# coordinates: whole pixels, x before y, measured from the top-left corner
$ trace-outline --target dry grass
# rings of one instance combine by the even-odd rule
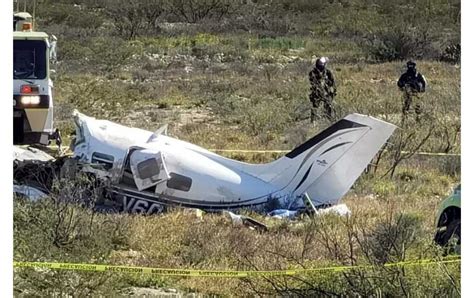
[[[390,261],[439,256],[441,251],[432,244],[434,228],[434,215],[437,205],[459,178],[459,169],[454,162],[414,157],[399,166],[393,179],[382,177],[390,162],[390,155],[384,155],[376,174],[363,175],[344,201],[354,213],[350,219],[329,216],[314,220],[306,218],[294,223],[264,219],[271,227],[269,233],[262,233],[243,227],[234,227],[226,217],[218,214],[206,214],[202,220],[188,211],[176,211],[152,217],[106,215],[102,220],[114,222],[109,228],[98,228],[84,239],[100,239],[99,244],[73,251],[52,245],[49,234],[55,220],[43,222],[33,234],[27,220],[16,218],[15,243],[15,259],[20,260],[65,260],[99,261],[92,256],[101,256],[100,263],[179,268],[269,270],[337,265],[378,263],[381,253],[373,247],[383,247],[387,229],[413,231],[406,239],[391,239],[404,248],[401,255],[386,248]],[[171,135],[208,148],[239,149],[291,149],[330,123],[322,122],[316,127],[309,126],[308,119],[301,119],[308,111],[306,72],[311,68],[309,59],[300,65],[289,63],[265,70],[261,65],[248,63],[238,71],[229,63],[220,64],[219,73],[196,67],[188,74],[183,67],[173,68],[162,81],[136,82],[90,75],[85,76],[65,75],[57,79],[58,124],[66,131],[71,130],[68,112],[75,106],[87,113],[130,125],[153,130],[165,123],[170,123],[169,131]],[[46,277],[30,270],[17,270],[15,276],[16,290],[43,294],[74,293],[86,283],[83,294],[120,293],[130,287],[174,287],[186,292],[226,295],[243,294],[322,295],[326,294],[373,295],[380,293],[387,295],[455,295],[459,284],[460,266],[451,265],[446,268],[440,267],[387,271],[379,268],[365,272],[318,274],[294,278],[253,279],[249,280],[198,278],[180,278],[126,275],[109,276],[97,274],[50,272]],[[398,123],[397,114],[400,108],[400,94],[394,85],[402,66],[398,63],[372,64],[346,64],[332,63],[331,68],[335,70],[339,91],[336,101],[341,116],[349,112],[367,113]],[[454,129],[459,123],[459,69],[449,64],[424,61],[419,64],[431,87],[424,96],[426,106],[434,111],[437,123],[443,124],[449,129],[437,131],[420,150],[439,151],[446,147],[445,130],[452,138]],[[282,154],[223,153],[229,157],[251,162],[268,162]],[[429,127],[429,122],[411,126],[422,136]],[[106,234],[115,226],[126,226],[118,231],[120,237],[111,238]],[[459,139],[454,139],[450,152],[459,151]],[[26,204],[26,215],[34,217],[36,212]],[[54,214],[55,210],[46,206],[41,209],[46,214]],[[41,252],[30,245],[31,241],[41,244]],[[451,283],[446,273],[454,276],[455,284]],[[73,240],[72,247],[83,244],[78,240]],[[100,227],[99,216],[92,220]],[[120,247],[115,244],[113,239],[120,239]],[[86,217],[83,225],[90,224]]]
[[[246,211],[269,226],[269,232],[260,232],[244,226],[234,226],[228,216],[218,213],[206,213],[200,218],[192,209],[177,209],[158,216],[123,215],[97,215],[75,207],[75,214],[67,213],[78,223],[77,228],[70,231],[70,241],[66,246],[56,245],[50,240],[49,232],[58,222],[59,209],[46,203],[34,204],[18,201],[15,207],[15,259],[99,262],[109,264],[169,268],[232,270],[280,270],[294,268],[311,268],[332,265],[353,265],[374,264],[422,258],[440,257],[443,252],[432,243],[434,228],[434,214],[437,205],[456,180],[432,170],[429,174],[424,169],[402,168],[403,173],[394,180],[386,178],[375,181],[366,175],[344,200],[353,213],[349,218],[329,215],[312,218],[305,216],[296,221],[276,220]],[[84,283],[88,283],[89,290],[81,293],[102,293],[107,288],[118,293],[130,287],[173,287],[185,292],[222,295],[267,293],[321,295],[325,293],[363,295],[375,294],[379,291],[388,295],[414,295],[430,293],[434,295],[454,294],[459,286],[459,265],[444,267],[409,268],[392,271],[379,268],[343,273],[312,274],[295,277],[239,280],[235,279],[193,278],[129,275],[105,275],[98,273],[49,272],[41,283],[30,283],[42,274],[31,270],[16,270],[15,285],[23,291],[46,293],[40,288],[48,283],[48,293],[69,293]],[[33,239],[43,248],[40,252],[27,243]],[[36,226],[34,230],[24,228],[31,222],[30,217],[35,217]],[[455,285],[448,280],[447,273],[455,277]],[[383,280],[376,279],[374,275],[384,276]],[[394,247],[385,247],[388,240]],[[94,283],[95,275],[101,278]],[[90,243],[82,248],[83,243]]]
[[[76,108],[87,114],[150,130],[169,122],[169,134],[207,148],[230,149],[291,149],[330,124],[322,119],[315,128],[309,124],[308,74],[316,56],[329,56],[338,86],[336,101],[337,114],[341,117],[354,112],[372,115],[400,125],[401,95],[395,83],[403,69],[403,62],[371,64],[359,39],[361,32],[386,26],[384,15],[371,10],[353,10],[350,3],[340,4],[331,2],[324,16],[332,21],[310,24],[301,24],[305,34],[267,37],[253,33],[189,33],[142,37],[132,41],[121,40],[116,37],[82,34],[64,26],[50,28],[60,39],[60,64],[56,65],[55,92],[56,122],[66,139],[73,129],[69,114]],[[116,215],[100,215],[78,207],[68,206],[66,214],[73,219],[75,228],[65,230],[69,245],[55,244],[52,232],[64,223],[57,207],[49,201],[36,204],[15,200],[14,260],[87,262],[177,268],[237,270],[267,270],[355,264],[376,264],[389,261],[440,256],[441,250],[433,245],[434,215],[438,204],[460,178],[459,159],[413,157],[401,163],[392,179],[383,175],[389,168],[393,156],[385,154],[376,173],[363,174],[343,201],[353,211],[350,218],[327,216],[313,219],[306,217],[294,222],[275,220],[252,214],[270,226],[269,232],[259,232],[243,227],[234,227],[226,215],[206,213],[201,220],[191,210],[177,210],[157,216]],[[127,294],[130,287],[172,287],[188,292],[228,296],[240,295],[351,296],[457,296],[460,278],[460,266],[456,265],[386,270],[378,267],[370,270],[306,275],[299,277],[244,279],[187,278],[55,271],[15,270],[15,292],[20,295],[97,295],[112,296]],[[436,127],[426,143],[418,150],[438,152],[459,152],[460,102],[460,66],[429,60],[419,60],[418,68],[428,80],[428,88],[422,99],[427,120],[404,127],[407,132],[415,132],[414,141],[425,135],[432,125]],[[223,153],[229,157],[250,162],[269,162],[282,154]],[[431,20],[445,20],[443,16],[425,15]],[[354,12],[377,17],[354,18]],[[299,1],[297,5],[312,7],[317,4]]]
[[[69,111],[74,107],[88,114],[151,130],[155,130],[164,123],[170,123],[169,134],[208,148],[259,149],[290,149],[313,135],[330,123],[322,122],[318,128],[309,127],[309,104],[307,97],[309,88],[305,74],[310,68],[309,60],[303,69],[291,69],[292,64],[287,64],[268,81],[263,71],[258,70],[260,65],[247,65],[247,74],[236,73],[230,65],[224,65],[224,70],[219,76],[203,70],[196,70],[187,75],[183,69],[176,69],[177,73],[167,80],[153,83],[137,83],[79,76],[62,77],[57,81],[58,103],[57,124],[67,132],[71,132]],[[380,64],[334,64],[330,67],[335,71],[339,91],[336,100],[336,108],[340,117],[352,112],[372,115],[399,124],[398,114],[401,107],[401,94],[395,85],[403,66],[398,63]],[[429,87],[422,99],[426,115],[436,120],[438,129],[421,151],[443,151],[447,140],[454,140],[449,152],[459,152],[459,137],[456,138],[456,127],[459,123],[460,99],[459,86],[460,70],[454,66],[436,62],[421,62],[419,68],[428,79]],[[416,129],[420,135],[429,127],[428,123],[417,124]]]

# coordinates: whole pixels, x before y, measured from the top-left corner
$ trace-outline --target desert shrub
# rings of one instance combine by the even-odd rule
[[[76,10],[69,15],[65,22],[65,24],[71,27],[80,28],[98,29],[102,25],[104,21],[102,15],[98,14],[99,13],[90,12],[86,10]]]
[[[445,48],[445,49],[440,58],[441,62],[442,61],[453,63],[460,63],[461,61],[461,47],[460,43],[456,43],[458,44],[452,44]]]
[[[64,61],[60,66],[62,75],[63,73],[88,72],[98,74],[109,73],[128,63],[133,54],[137,51],[133,45],[119,38],[113,38],[106,36],[100,36],[96,37],[86,37],[81,40],[69,39],[64,38],[59,46],[58,52],[59,60]]]
[[[133,54],[140,50],[133,45],[119,38],[113,38],[109,36],[97,36],[86,29],[79,29],[72,31],[73,30],[62,31],[65,35],[58,35],[59,42],[58,49],[58,60],[64,62],[56,66],[61,74],[88,72],[98,74],[104,73],[109,73],[128,63]]]
[[[377,179],[376,181],[373,181],[372,190],[375,194],[383,198],[385,198],[395,193],[396,187],[395,183],[393,181],[381,179]]]
[[[229,25],[235,28],[248,32],[254,32],[265,37],[276,37],[280,35],[285,35],[293,29],[293,25],[291,20],[291,16],[275,12],[271,5],[261,5],[253,3],[249,3],[237,14],[235,18],[229,21]]]
[[[264,96],[253,96],[249,98],[233,95],[225,97],[217,97],[210,100],[208,104],[216,113],[224,117],[227,123],[237,124],[245,130],[250,136],[259,136],[263,143],[271,141],[275,138],[275,134],[279,134],[283,132],[297,119],[301,116],[300,109],[302,98],[287,100],[270,95]]]
[[[123,217],[98,214],[92,209],[98,197],[100,190],[95,181],[83,176],[76,176],[74,180],[55,180],[51,195],[47,198],[33,202],[23,198],[14,198],[14,261],[51,261],[74,262],[94,262],[103,263],[113,250],[126,248],[127,223]],[[104,274],[20,268],[15,270],[14,277],[14,289],[17,294],[48,296],[61,295],[79,295],[104,294],[114,290],[111,284],[115,281],[111,274]]]
[[[124,111],[128,111],[135,102],[142,98],[138,90],[131,88],[118,82],[108,82],[103,80],[99,81],[88,77],[77,77],[71,78],[65,77],[61,82],[65,88],[70,89],[63,94],[62,100],[67,103],[73,106],[80,111],[92,116],[111,119],[111,120],[123,116]],[[79,81],[82,84],[74,84]]]
[[[66,4],[58,3],[54,5],[40,5],[38,8],[38,13],[40,24],[48,25],[55,24],[60,24],[65,23],[69,16],[71,8],[71,6]]]
[[[275,228],[281,241],[277,240],[266,246],[265,254],[254,255],[248,252],[264,245],[253,243],[244,249],[235,252],[241,256],[241,265],[259,269],[278,268],[285,268],[288,262],[297,262],[302,268],[319,267],[324,266],[320,262],[317,266],[314,257],[332,261],[325,266],[350,265],[374,265],[369,267],[339,272],[324,271],[292,277],[271,277],[259,280],[251,279],[242,280],[243,288],[251,293],[261,295],[306,296],[372,296],[376,295],[389,296],[422,296],[428,293],[442,295],[459,295],[459,282],[446,277],[446,275],[459,276],[459,265],[444,267],[435,266],[411,267],[384,267],[379,265],[420,257],[437,258],[442,253],[431,244],[430,234],[425,233],[420,215],[409,213],[401,213],[389,208],[383,215],[366,213],[362,216],[357,212],[350,217],[340,217],[329,215],[306,220],[296,230],[289,225],[283,224]],[[290,247],[286,245],[289,235],[298,235],[299,240],[293,240]],[[437,286],[430,288],[429,284]]]
[[[103,16],[99,13],[87,9],[87,7],[75,6],[71,4],[61,3],[56,3],[52,5],[48,5],[44,3],[39,3],[37,11],[38,21],[39,27],[55,25],[65,25],[76,28],[95,29],[99,28],[103,23]]]
[[[86,60],[86,58],[93,55],[91,49],[86,45],[78,41],[72,40],[71,40],[61,44],[60,48],[58,51],[58,57],[60,61],[63,60]]]
[[[458,156],[447,156],[443,157],[439,157],[437,161],[438,168],[441,173],[454,177],[460,177],[461,173],[461,158]]]
[[[446,38],[452,39],[458,35],[457,22],[457,15],[459,11],[459,1],[432,1],[422,0],[415,3],[397,3],[389,1],[381,1],[364,3],[356,2],[352,4],[357,8],[356,13],[360,8],[362,15],[357,15],[354,26],[359,30],[353,32],[352,37],[363,37],[366,41],[366,51],[371,58],[377,61],[390,61],[409,58],[438,59],[442,51],[441,45],[446,43]],[[348,23],[342,20],[343,27]],[[352,14],[349,12],[343,14]],[[375,17],[366,17],[371,15]]]
[[[140,35],[148,33],[156,33],[159,28],[157,23],[164,10],[163,0],[148,0],[140,1],[124,0],[116,1],[104,0],[104,9],[105,15],[111,19],[115,29],[119,36],[128,39],[133,39]]]
[[[250,46],[253,48],[276,49],[286,50],[293,49],[303,48],[305,45],[305,40],[300,38],[294,37],[263,37],[259,38],[252,42]]]
[[[174,210],[159,216],[96,215],[93,220],[81,222],[84,226],[72,230],[76,236],[68,238],[71,243],[57,247],[42,239],[55,227],[49,222],[56,222],[54,214],[62,208],[49,208],[47,213],[41,213],[40,205],[22,205],[15,212],[15,244],[32,247],[20,250],[38,254],[35,260],[81,261],[91,257],[91,262],[169,268],[177,268],[247,270],[285,270],[293,268],[314,268],[330,266],[369,265],[375,266],[345,271],[324,271],[292,276],[220,280],[218,284],[209,278],[177,278],[136,275],[74,272],[45,270],[15,269],[15,286],[19,293],[34,293],[45,295],[78,293],[82,295],[103,295],[106,289],[114,294],[125,287],[152,287],[170,285],[174,288],[205,294],[229,294],[237,292],[244,295],[335,295],[363,296],[384,295],[389,296],[458,295],[460,270],[458,264],[428,266],[382,267],[383,263],[425,258],[439,258],[442,252],[431,244],[431,219],[411,205],[412,200],[398,200],[384,201],[373,199],[369,202],[357,198],[352,205],[353,216],[343,217],[329,214],[312,218],[306,216],[299,218],[297,222],[269,219],[248,211],[242,213],[267,223],[269,231],[261,232],[233,224],[227,215],[214,213],[198,214],[193,210]],[[85,219],[91,220],[86,209],[76,208],[73,223],[85,213]],[[61,187],[67,193],[71,193],[71,187]],[[83,248],[73,248],[83,242],[87,241]],[[92,225],[91,234],[86,233]]]
[[[398,25],[393,28],[389,28],[382,30],[367,38],[366,48],[369,55],[374,60],[383,62],[388,61],[401,60],[411,58],[433,58],[437,55],[432,53],[435,51],[432,39],[427,32],[423,32],[418,28],[412,28]]]
[[[222,18],[231,14],[237,9],[238,5],[237,1],[219,0],[169,0],[166,4],[167,13],[173,16],[172,20],[180,22],[195,23],[210,19],[218,22],[222,20]]]
[[[125,41],[118,39],[103,37],[99,37],[91,40],[89,46],[92,53],[87,59],[89,64],[100,67],[101,70],[108,72],[120,66],[125,64],[129,58],[133,55],[134,51],[131,45]]]
[[[389,262],[401,261],[405,260],[407,251],[411,249],[418,244],[421,239],[418,236],[422,233],[421,220],[419,216],[408,214],[401,214],[391,218],[387,221],[381,221],[366,238],[363,244],[363,249],[367,251],[367,255],[370,255],[373,263],[383,264]]]
[[[271,1],[262,1],[260,2],[276,5],[278,5],[280,10],[284,12],[290,11],[302,13],[306,12],[310,12],[314,14],[322,14],[328,5],[332,5],[333,1],[324,0],[322,1],[300,0],[285,0],[283,1],[278,1],[278,3],[274,3]]]
[[[53,34],[57,36],[58,40],[58,45],[60,48],[63,44],[67,44],[69,42],[78,42],[83,43],[83,46],[87,46],[88,39],[102,34],[102,32],[95,28],[86,28],[71,26],[64,24],[53,24],[48,26],[44,30],[49,34]]]

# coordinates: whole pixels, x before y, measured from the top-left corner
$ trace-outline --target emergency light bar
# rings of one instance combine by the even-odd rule
[[[22,31],[32,31],[32,23],[26,22],[22,24]]]

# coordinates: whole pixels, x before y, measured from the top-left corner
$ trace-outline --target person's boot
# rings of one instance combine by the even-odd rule
[[[314,125],[316,122],[316,114],[314,108],[311,109],[310,122]]]
[[[325,117],[330,121],[333,121],[333,116],[334,112],[331,105],[327,102],[324,102]]]
[[[420,122],[422,110],[420,105],[418,103],[415,107],[415,109],[416,119],[415,117],[416,122]]]

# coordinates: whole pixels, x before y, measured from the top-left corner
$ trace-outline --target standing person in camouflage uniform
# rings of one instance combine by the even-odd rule
[[[314,123],[317,117],[317,110],[320,104],[323,103],[325,112],[325,116],[329,119],[332,119],[334,115],[333,100],[336,94],[336,89],[334,77],[331,71],[325,67],[328,61],[328,57],[322,57],[317,59],[314,67],[309,74],[309,79],[311,86],[311,92],[309,98],[312,104],[311,115],[311,122]]]
[[[404,101],[403,105],[402,112],[405,116],[409,110],[414,98],[419,101],[419,94],[425,92],[426,85],[426,81],[423,75],[416,70],[416,63],[411,60],[407,62],[407,71],[401,75],[399,79],[397,84],[400,90],[404,92]],[[421,106],[418,101],[415,106],[416,119],[419,120],[419,116],[421,113]]]

